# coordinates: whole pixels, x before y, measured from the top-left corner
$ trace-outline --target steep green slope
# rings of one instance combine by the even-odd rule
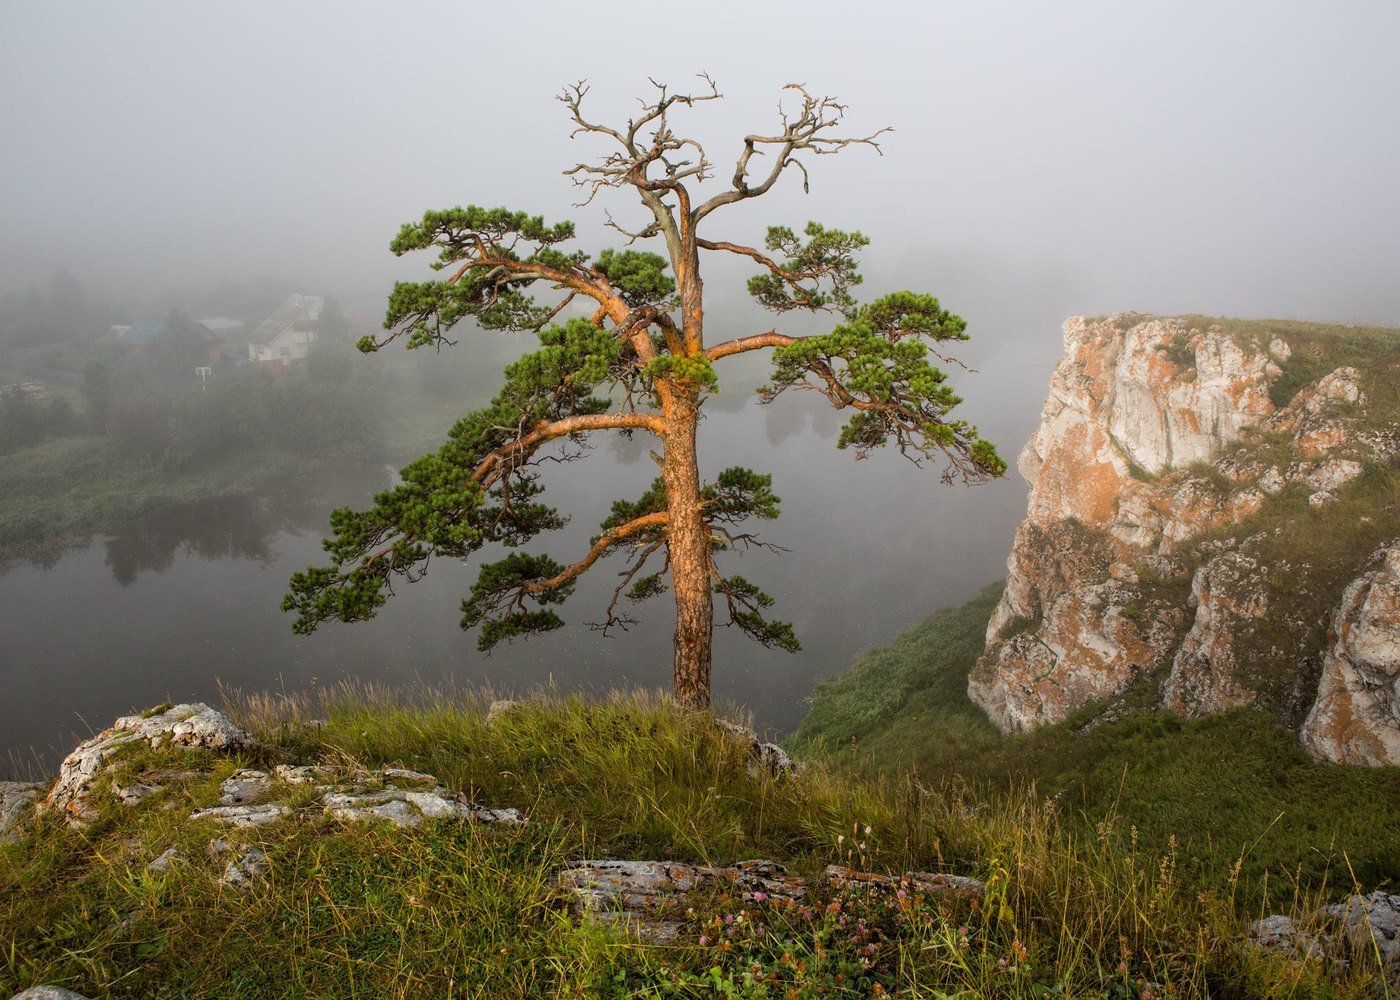
[[[976,796],[996,798],[1030,789],[1040,801],[1053,800],[1067,825],[1087,837],[1111,818],[1130,828],[1148,853],[1179,852],[1187,877],[1203,885],[1222,878],[1239,862],[1239,897],[1279,906],[1300,886],[1313,889],[1356,881],[1368,886],[1400,880],[1400,768],[1357,768],[1314,761],[1301,750],[1293,734],[1259,712],[1237,711],[1191,721],[1154,709],[1158,679],[1149,680],[1110,705],[1091,706],[1058,725],[1002,737],[966,697],[966,677],[982,648],[987,619],[1000,587],[988,587],[969,604],[935,613],[885,648],[866,653],[851,669],[817,687],[810,714],[787,743],[798,754],[825,755],[832,763],[867,777],[894,777],[911,771],[937,786],[971,785]]]

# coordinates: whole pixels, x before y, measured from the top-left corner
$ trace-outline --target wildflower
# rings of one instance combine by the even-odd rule
[[[770,898],[766,893],[759,891],[755,891],[753,894],[753,900],[756,902],[763,902]]]
[[[871,835],[872,831],[872,827],[868,824],[864,826],[864,833],[867,837]]]
[[[709,937],[705,935],[700,935],[698,942],[701,947],[709,946],[710,941]]]
[[[841,905],[839,901],[833,901],[827,905],[826,910],[827,913],[836,913],[840,911]]]
[[[908,894],[905,890],[901,888],[896,892],[897,898],[902,900],[907,898]]]

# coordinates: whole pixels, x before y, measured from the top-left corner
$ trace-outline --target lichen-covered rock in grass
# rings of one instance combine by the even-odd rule
[[[493,700],[484,721],[487,726],[492,726],[503,719],[520,706],[516,700],[504,699]]]
[[[236,859],[229,861],[219,881],[220,886],[243,888],[249,886],[252,881],[264,878],[267,874],[268,864],[265,853],[257,847],[251,847],[245,851]]]
[[[719,727],[744,746],[751,759],[745,770],[754,778],[764,774],[774,777],[791,777],[802,772],[802,763],[794,761],[778,744],[760,741],[756,733],[742,725],[723,720],[717,720]]]
[[[268,773],[260,770],[241,769],[221,783],[221,804],[227,806],[256,804],[270,792],[272,785],[272,780]]]
[[[170,847],[146,865],[147,871],[154,873],[162,873],[168,871],[174,862],[180,860],[182,854],[177,848]]]
[[[11,1000],[89,1000],[85,996],[63,987],[52,985],[39,985],[24,990],[14,996]]]
[[[1301,729],[1302,744],[1317,757],[1338,762],[1378,765],[1400,765],[1400,540],[1377,551],[1368,570],[1348,585],[1333,616],[1317,698]]]
[[[1343,933],[1354,947],[1367,951],[1374,950],[1384,965],[1394,968],[1400,967],[1400,896],[1378,890],[1366,895],[1355,894],[1325,909],[1327,915],[1340,921]]]
[[[554,877],[556,887],[568,894],[576,914],[631,931],[647,942],[666,942],[675,940],[685,925],[684,914],[691,891],[728,887],[747,902],[801,903],[813,888],[802,878],[788,872],[783,866],[768,860],[752,860],[721,867],[661,861],[588,860],[575,862]],[[822,880],[827,889],[842,893],[899,891],[973,899],[982,896],[985,886],[975,879],[940,873],[921,872],[891,875],[864,872],[833,865],[826,868]]]
[[[146,715],[134,715],[118,719],[112,727],[80,745],[61,763],[59,777],[44,804],[43,809],[60,811],[71,826],[83,826],[94,818],[95,812],[90,801],[96,779],[106,771],[118,751],[129,745],[144,742],[155,748],[170,746],[199,748],[228,753],[238,752],[250,745],[252,739],[220,713],[203,703],[178,705]],[[136,800],[147,797],[141,793]]]
[[[1252,923],[1248,929],[1246,942],[1250,947],[1279,954],[1292,958],[1308,959],[1325,957],[1325,949],[1316,937],[1298,928],[1292,918],[1284,915],[1271,915]]]
[[[38,803],[44,792],[44,786],[34,783],[7,781],[0,781],[0,843],[12,842],[20,839],[33,818]]]

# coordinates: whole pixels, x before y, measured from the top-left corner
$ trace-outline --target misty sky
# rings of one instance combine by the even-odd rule
[[[395,262],[384,248],[399,224],[429,208],[476,201],[574,218],[593,246],[602,208],[572,209],[576,194],[560,170],[601,150],[595,141],[573,140],[556,94],[564,82],[591,80],[591,113],[605,122],[626,118],[649,75],[683,89],[700,69],[713,74],[726,98],[675,120],[700,136],[725,178],[743,133],[771,128],[781,85],[795,80],[848,101],[853,132],[894,125],[881,158],[861,149],[816,163],[810,197],[790,178],[775,195],[711,218],[710,237],[754,241],[771,222],[857,226],[874,239],[867,268],[873,284],[914,283],[947,297],[943,281],[976,281],[984,295],[1008,300],[1054,283],[1070,312],[1201,312],[1395,323],[1400,320],[1400,85],[1393,70],[1400,6],[1391,2],[1277,3],[608,3],[531,5],[298,3],[0,3],[0,163],[0,286],[13,287],[67,266],[91,287],[159,290],[231,277],[286,276],[364,312],[378,311],[392,277],[422,274],[421,263]],[[621,194],[607,203],[622,220],[641,216]],[[1056,326],[999,335],[1058,339]]]

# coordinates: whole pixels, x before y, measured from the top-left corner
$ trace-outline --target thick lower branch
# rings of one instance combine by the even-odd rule
[[[577,415],[554,421],[541,421],[535,428],[514,440],[495,449],[478,464],[472,475],[473,482],[484,483],[509,458],[529,454],[548,441],[578,433],[600,430],[647,430],[659,437],[664,436],[666,428],[663,418],[659,414],[631,412]]]
[[[569,583],[585,572],[615,545],[643,531],[664,527],[669,522],[668,512],[660,511],[642,516],[604,532],[583,559],[569,566],[549,579],[529,582],[522,587],[525,593],[539,593],[556,589]]]

